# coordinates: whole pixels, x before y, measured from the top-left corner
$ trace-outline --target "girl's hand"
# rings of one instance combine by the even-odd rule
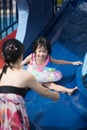
[[[80,61],[75,61],[77,62],[72,62],[73,65],[80,65],[84,64]]]

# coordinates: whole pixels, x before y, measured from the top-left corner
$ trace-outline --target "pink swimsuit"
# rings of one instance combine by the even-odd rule
[[[45,63],[40,65],[37,65],[36,63],[35,54],[34,53],[30,55],[32,55],[32,58],[29,64],[29,68],[31,71],[31,69],[38,72],[42,72],[46,66],[49,62],[50,60],[49,55],[47,58]]]
[[[32,55],[32,58],[29,64],[28,65],[28,71],[30,71],[36,78],[39,82],[46,82],[57,81],[61,79],[62,77],[62,73],[59,71],[55,70],[55,68],[46,67],[46,66],[49,62],[50,61],[50,57],[48,56],[45,63],[40,65],[37,65],[36,63],[35,54],[34,53],[30,55]]]

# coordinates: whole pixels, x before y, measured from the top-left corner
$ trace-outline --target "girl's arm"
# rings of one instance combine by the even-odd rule
[[[52,98],[52,100],[56,101],[57,100],[61,97],[59,96],[58,92],[51,91],[51,90],[41,85],[35,78],[32,74],[28,73],[27,77],[28,75],[27,86],[35,91],[41,95],[48,98]]]
[[[80,61],[76,61],[72,62],[63,60],[59,60],[53,59],[51,56],[50,61],[57,64],[70,64],[75,65],[79,65],[84,64]]]
[[[22,66],[30,62],[32,55],[31,53],[30,55],[25,58],[21,63],[21,67]]]

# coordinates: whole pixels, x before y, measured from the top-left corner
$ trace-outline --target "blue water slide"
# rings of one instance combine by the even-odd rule
[[[16,0],[18,9],[18,26],[16,38],[19,40],[24,44],[26,52],[25,53],[26,56],[29,52],[30,51],[32,42],[39,36],[44,28],[50,23],[54,16],[54,1],[52,0]]]
[[[51,41],[52,45],[52,56],[59,59],[69,60],[71,61],[80,60],[84,62],[84,64],[79,66],[67,65],[59,65],[49,64],[49,66],[54,67],[62,72],[63,76],[63,78],[56,84],[60,84],[65,86],[69,88],[73,88],[74,86],[78,86],[78,90],[71,96],[68,95],[64,93],[60,93],[60,100],[54,102],[50,99],[47,99],[41,96],[32,90],[30,90],[27,94],[25,98],[28,115],[29,117],[31,130],[83,130],[87,129],[87,89],[83,84],[82,76],[85,70],[87,71],[85,61],[87,64],[86,60],[85,55],[87,51],[87,2],[85,1],[79,0],[74,0],[68,1],[63,4],[58,12],[54,18],[53,9],[53,4],[52,7],[52,16],[48,15],[45,15],[45,13],[41,13],[41,11],[47,9],[47,7],[51,2],[49,4],[49,0],[42,0],[35,2],[37,1],[32,0],[32,2],[28,0],[27,2],[26,0],[26,4],[28,8],[25,8],[25,13],[29,13],[27,16],[26,14],[26,19],[24,19],[28,22],[24,25],[26,27],[22,39],[27,51],[29,51],[28,53],[30,52],[30,48],[34,39],[40,35],[43,35],[47,37]],[[47,24],[43,24],[43,19],[48,21],[45,23]],[[19,6],[23,6],[21,2],[17,5]],[[38,15],[38,12],[39,13],[43,14],[43,17],[42,15]],[[31,17],[28,16],[30,15],[30,9],[31,11]],[[22,23],[21,26],[21,30],[23,26],[23,24]],[[39,22],[42,21],[42,26]],[[32,20],[31,24],[30,24],[31,18]],[[28,25],[32,25],[30,26],[30,30]],[[20,9],[19,9],[21,14],[22,13]],[[35,16],[35,13],[33,12],[37,12]],[[48,8],[49,11],[51,9],[49,8]],[[21,37],[18,39],[21,40]],[[39,3],[39,7],[37,6]],[[35,20],[36,18],[36,22],[35,24]],[[20,29],[19,27],[19,31],[20,33]],[[34,30],[35,28],[35,32],[34,34]],[[18,35],[17,33],[17,37],[19,37]]]

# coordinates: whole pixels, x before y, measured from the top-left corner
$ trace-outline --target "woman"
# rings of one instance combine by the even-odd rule
[[[28,88],[30,88],[34,90],[38,93],[45,97],[50,98],[51,98],[55,101],[59,99],[59,97],[58,93],[54,92],[52,92],[48,89],[44,87],[40,84],[37,81],[33,75],[27,71],[22,69],[20,65],[21,61],[22,63],[24,48],[23,44],[21,44],[18,40],[14,39],[9,39],[3,43],[2,49],[2,53],[4,60],[5,64],[1,70],[0,71],[0,129],[10,130],[12,129],[25,130],[30,130],[30,128],[28,118],[26,111],[25,104],[23,97],[24,97]]]

